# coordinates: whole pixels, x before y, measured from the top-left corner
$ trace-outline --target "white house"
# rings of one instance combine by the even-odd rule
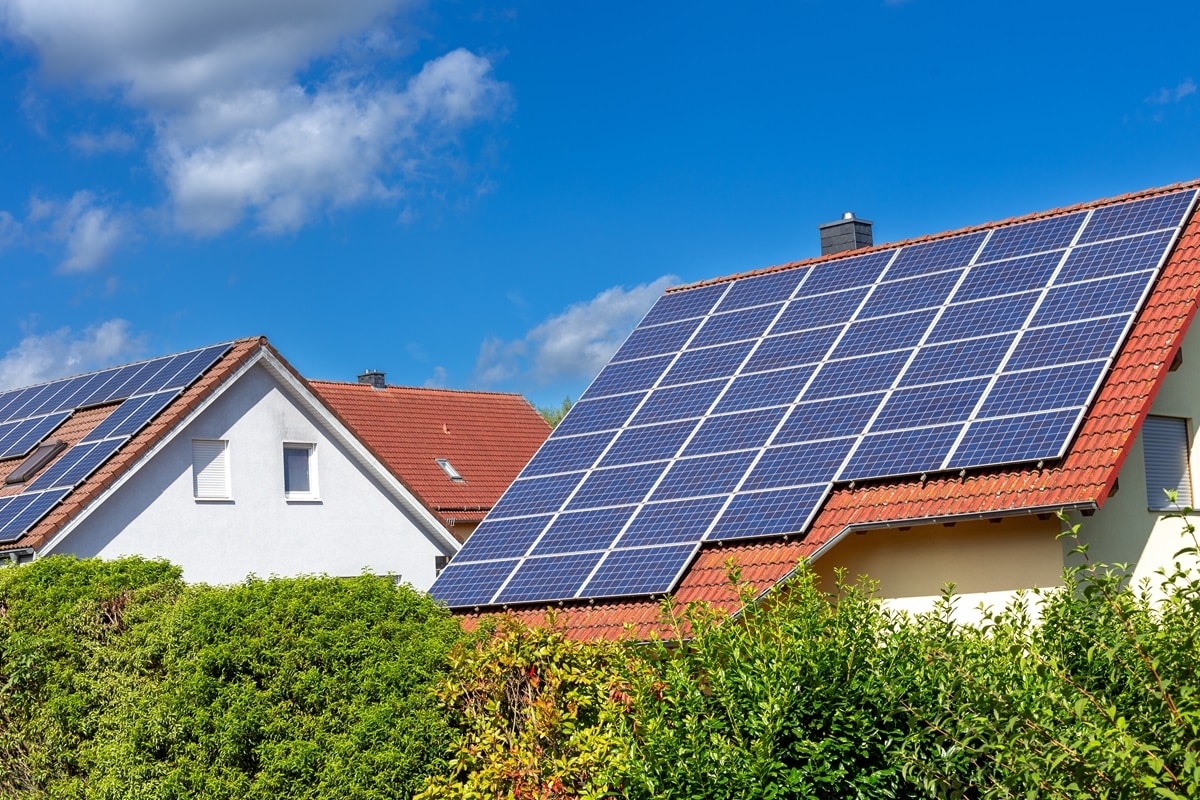
[[[164,558],[180,565],[189,582],[232,583],[252,574],[262,577],[308,574],[357,575],[365,571],[393,576],[423,590],[431,585],[438,569],[460,548],[456,539],[356,436],[264,338],[251,338],[0,394],[0,449],[0,478],[0,559],[22,561],[54,554],[109,558],[130,555]]]

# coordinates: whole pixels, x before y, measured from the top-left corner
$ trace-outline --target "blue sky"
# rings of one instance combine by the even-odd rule
[[[818,253],[817,225],[850,210],[873,221],[879,243],[1200,177],[1200,8],[1194,3],[853,2],[725,3],[424,3],[382,0],[0,0],[0,386],[19,385],[242,336],[264,334],[308,378],[352,380],[364,368],[385,370],[389,383],[519,391],[541,405],[577,396],[664,287],[808,257]]]

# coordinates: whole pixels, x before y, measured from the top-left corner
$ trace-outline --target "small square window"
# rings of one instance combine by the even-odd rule
[[[315,453],[315,444],[307,443],[288,443],[283,446],[284,468],[284,489],[286,498],[296,500],[309,500],[317,498],[317,477]]]
[[[1192,506],[1192,492],[1189,462],[1188,420],[1183,418],[1156,416],[1148,416],[1143,425],[1142,434],[1148,509],[1158,511],[1168,511]],[[1171,503],[1165,490],[1173,490],[1176,495],[1175,504]]]

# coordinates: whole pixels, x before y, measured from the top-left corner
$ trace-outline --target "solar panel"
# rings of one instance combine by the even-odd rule
[[[454,607],[655,594],[671,590],[702,543],[804,534],[835,484],[1061,458],[1196,200],[1196,189],[1183,191],[862,253],[841,254],[815,262],[674,291],[660,298],[431,589],[435,597]]]

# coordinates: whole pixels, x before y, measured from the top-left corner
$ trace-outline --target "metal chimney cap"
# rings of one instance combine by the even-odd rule
[[[855,214],[851,211],[846,211],[842,216],[842,220],[851,220],[855,219]]]

